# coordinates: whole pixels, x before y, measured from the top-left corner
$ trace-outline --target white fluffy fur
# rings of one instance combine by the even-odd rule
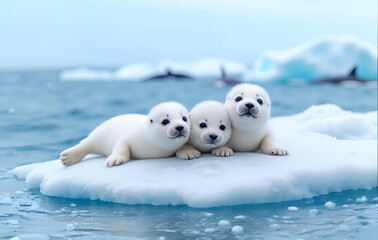
[[[62,152],[60,159],[64,165],[68,166],[76,163],[83,159],[84,156],[90,153],[99,154],[108,157],[106,161],[108,166],[114,166],[119,165],[132,159],[160,158],[173,156],[177,150],[189,140],[190,128],[189,114],[185,107],[178,103],[174,102],[167,102],[158,105],[151,109],[148,115],[130,114],[123,115],[111,118],[103,123],[91,132],[88,137],[75,146]],[[165,119],[169,120],[169,124],[163,125]]]
[[[186,159],[187,160],[200,157],[201,153],[207,153],[211,152],[213,155],[220,156],[230,156],[234,153],[229,147],[225,146],[229,139],[232,131],[229,117],[224,105],[222,103],[214,101],[205,101],[198,104],[191,110],[190,115],[191,127],[189,143],[185,145],[177,151],[176,156],[182,159]],[[201,127],[201,124],[205,124],[207,127]],[[222,124],[225,128],[223,131],[221,128]],[[212,136],[215,139],[211,139]]]
[[[232,123],[233,129],[231,137],[229,141],[230,147],[235,151],[245,152],[258,151],[259,149],[264,153],[274,155],[287,155],[288,151],[275,145],[269,123],[271,103],[268,93],[260,86],[249,84],[239,84],[230,90],[226,98],[225,105]],[[248,104],[250,108],[247,107]]]

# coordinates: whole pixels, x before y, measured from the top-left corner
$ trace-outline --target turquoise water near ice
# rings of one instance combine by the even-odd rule
[[[182,82],[132,82],[118,81],[100,82],[60,81],[58,77],[59,71],[37,71],[33,72],[16,72],[0,73],[0,239],[9,239],[17,235],[24,239],[160,239],[239,239],[377,239],[377,188],[369,190],[348,191],[328,194],[310,199],[272,204],[257,204],[205,209],[197,209],[184,206],[166,206],[128,205],[85,200],[59,198],[43,196],[39,192],[26,189],[24,181],[15,179],[8,171],[17,166],[56,159],[61,151],[77,143],[101,122],[115,115],[126,113],[145,113],[156,104],[165,101],[178,101],[190,108],[200,101],[211,99],[223,102],[229,87],[219,89],[211,86],[208,79]],[[377,88],[363,86],[351,88],[347,88],[331,85],[305,85],[299,86],[271,84],[264,84],[273,101],[272,116],[290,115],[301,112],[311,105],[329,103],[336,104],[346,110],[362,112],[377,110]],[[229,229],[219,227],[218,222],[223,219],[230,221],[232,225],[244,226],[244,234],[235,237]],[[328,200],[337,204],[335,209],[327,209],[324,205]],[[67,224],[73,224],[75,231],[66,231]],[[319,214],[312,216],[308,213],[312,209],[317,209]],[[298,207],[298,211],[288,211],[289,205]],[[356,202],[361,196],[366,196],[366,201]]]

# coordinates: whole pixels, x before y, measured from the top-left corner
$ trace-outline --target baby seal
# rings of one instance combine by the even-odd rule
[[[130,114],[122,115],[114,117],[104,122],[91,132],[88,136],[77,145],[62,152],[60,159],[65,166],[72,165],[82,160],[89,153],[99,154],[107,157],[106,163],[109,167],[119,165],[133,159],[161,158],[173,156],[178,149],[188,141],[190,132],[190,124],[188,112],[184,106],[175,102],[166,102],[158,105],[151,109],[148,115]]]
[[[185,145],[176,152],[176,156],[179,158],[188,160],[200,157],[201,153],[207,153],[211,152],[213,155],[225,157],[231,156],[234,152],[229,147],[225,146],[231,135],[232,130],[231,127],[231,122],[224,106],[222,103],[214,101],[205,101],[198,104],[191,110],[190,115],[191,129],[190,134],[189,143]]]
[[[230,146],[234,151],[247,152],[256,151],[260,149],[263,153],[273,155],[287,155],[288,151],[277,146],[273,141],[273,135],[269,123],[271,102],[268,93],[260,86],[249,84],[239,84],[231,89],[227,95],[225,105],[232,123],[233,129],[231,137],[229,141]]]

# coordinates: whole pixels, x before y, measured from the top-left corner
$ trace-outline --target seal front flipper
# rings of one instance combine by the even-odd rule
[[[281,156],[288,155],[289,153],[286,149],[276,146],[276,145],[273,141],[270,135],[267,135],[262,141],[260,147],[261,151],[266,154],[272,155],[276,155]]]
[[[188,160],[189,160],[193,159],[198,158],[201,156],[201,152],[196,149],[191,145],[187,144],[185,144],[179,149],[177,151],[175,155],[177,155],[175,156],[181,159]]]
[[[232,155],[233,155],[233,150],[230,148],[226,146],[221,146],[216,148],[211,151],[212,154],[218,157],[228,157]]]
[[[108,167],[116,166],[120,165],[129,161],[131,156],[130,148],[126,139],[119,139],[116,143],[112,152],[110,156],[106,159],[106,163]]]

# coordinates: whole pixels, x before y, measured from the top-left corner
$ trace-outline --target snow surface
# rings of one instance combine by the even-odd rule
[[[142,63],[127,65],[120,68],[114,71],[83,68],[61,71],[60,78],[64,80],[118,80],[139,81],[156,74],[164,74],[168,67],[172,72],[187,74],[195,78],[217,78],[221,76],[220,66],[224,66],[227,74],[233,77],[240,77],[241,80],[259,82],[299,83],[312,82],[321,78],[345,76],[349,74],[353,67],[358,66],[357,72],[357,76],[363,78],[370,80],[377,80],[377,53],[375,47],[354,37],[348,36],[326,36],[300,45],[288,50],[276,51],[265,51],[261,57],[249,63],[241,63],[224,59],[216,58],[203,59],[192,62],[182,62],[170,60],[164,60],[156,64],[148,63]]]
[[[175,158],[140,160],[136,160],[120,166],[111,168],[106,167],[105,158],[96,156],[88,156],[86,160],[69,167],[65,167],[57,160],[14,168],[13,173],[19,178],[26,178],[26,183],[29,188],[39,188],[42,193],[51,196],[96,199],[121,203],[134,204],[172,205],[185,204],[194,207],[210,207],[243,204],[276,202],[308,198],[336,191],[356,189],[368,189],[377,186],[377,143],[376,134],[377,112],[367,113],[353,113],[345,111],[333,105],[322,105],[313,107],[297,115],[271,119],[278,143],[289,150],[290,155],[283,157],[265,155],[261,153],[235,153],[232,157],[220,158],[207,154],[196,160],[186,161]],[[335,131],[334,127],[318,127],[336,122],[338,117],[346,121],[339,121],[340,130]],[[369,122],[371,129],[375,133],[367,134],[365,122]],[[350,129],[351,133],[339,134]],[[355,125],[351,131],[352,121]]]
[[[357,113],[343,110],[338,105],[326,104],[324,105],[318,105],[310,107],[302,113],[290,116],[278,117],[271,120],[271,123],[274,128],[278,129],[283,125],[285,126],[284,131],[293,132],[298,132],[307,133],[312,132],[324,134],[334,137],[340,140],[342,139],[347,140],[373,140],[377,139],[377,112]]]

